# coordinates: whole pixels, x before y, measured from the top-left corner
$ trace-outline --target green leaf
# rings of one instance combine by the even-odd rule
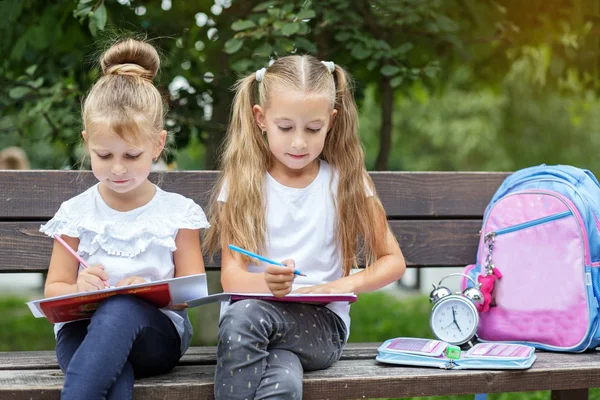
[[[96,18],[90,18],[88,23],[88,27],[92,35],[92,36],[96,37],[98,28],[97,26],[97,22]]]
[[[299,35],[305,35],[309,32],[309,28],[308,24],[304,23],[300,23],[300,27],[298,32],[296,33]]]
[[[73,11],[73,16],[76,18],[80,19],[80,22],[87,16],[92,12],[92,7],[90,6],[88,7],[78,8]]]
[[[238,20],[231,25],[231,29],[235,31],[242,31],[247,29],[256,27],[256,23],[254,21],[250,20]]]
[[[335,35],[335,39],[338,41],[343,42],[347,41],[352,35],[350,32],[346,31],[344,32],[340,32]]]
[[[252,11],[257,12],[264,11],[278,3],[277,1],[267,1],[262,3],[261,3],[254,7]]]
[[[271,17],[276,18],[280,18],[281,9],[277,8],[269,8],[268,7],[267,12]]]
[[[289,4],[285,4],[282,8],[282,10],[284,14],[288,14],[292,12],[294,8],[294,4],[293,4],[287,3]]]
[[[96,24],[98,29],[100,30],[104,30],[107,20],[107,11],[104,3],[102,3],[95,12],[94,15],[95,20],[96,18]]]
[[[390,85],[394,88],[395,88],[401,85],[404,79],[404,77],[402,76],[397,76],[393,78],[392,78],[390,82]]]
[[[406,43],[404,43],[397,48],[396,51],[397,52],[402,54],[405,53],[409,52],[414,46],[412,43],[408,42]]]
[[[40,77],[34,81],[29,81],[28,84],[33,87],[37,89],[38,88],[42,86],[44,81],[44,78]]]
[[[31,89],[27,87],[23,86],[19,86],[12,88],[9,92],[9,96],[13,99],[18,100],[22,98],[31,92]]]
[[[268,43],[263,43],[263,44],[256,48],[254,52],[254,54],[255,54],[262,57],[268,57],[271,55],[272,51],[272,46]]]
[[[297,22],[290,22],[292,23],[288,23],[284,24],[281,30],[281,33],[286,36],[290,36],[298,32],[301,25]]]
[[[37,65],[32,65],[25,70],[28,75],[32,76],[35,72],[37,69]]]
[[[296,37],[295,40],[295,44],[297,48],[301,49],[313,54],[317,52],[317,48],[313,42],[303,37]]]
[[[368,49],[363,45],[359,43],[355,46],[352,49],[351,53],[353,57],[359,60],[363,60],[371,56],[372,52],[372,50]]]
[[[240,39],[232,38],[225,43],[224,47],[224,51],[228,54],[233,54],[240,50],[244,43],[244,40]]]
[[[296,16],[299,20],[311,19],[316,17],[316,15],[315,11],[308,9],[303,9],[305,10],[301,10]]]
[[[254,64],[252,60],[244,58],[236,61],[231,64],[231,68],[235,71],[237,72],[244,73],[250,70]]]
[[[374,59],[372,60],[370,60],[367,65],[367,69],[370,71],[372,71],[377,67],[378,63],[378,61]]]
[[[91,2],[94,0],[80,0],[79,3],[80,4],[86,4]]]
[[[386,65],[382,67],[380,72],[385,76],[392,76],[396,74],[400,71],[400,67],[392,65]]]
[[[431,66],[429,65],[425,67],[424,70],[425,75],[429,77],[429,78],[433,78],[437,75],[439,68],[435,67],[437,66]]]
[[[281,38],[276,43],[279,48],[283,49],[283,52],[287,53],[288,52],[292,51],[294,48],[294,42],[286,38]]]

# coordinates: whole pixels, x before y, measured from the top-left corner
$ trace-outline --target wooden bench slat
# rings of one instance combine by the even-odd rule
[[[333,399],[355,398],[402,397],[448,395],[545,390],[573,390],[577,393],[588,387],[600,387],[600,365],[595,354],[574,354],[540,353],[536,362],[531,369],[523,371],[462,370],[448,371],[442,369],[395,366],[378,363],[374,360],[341,360],[329,369],[304,373],[304,397],[312,399],[328,398]],[[169,374],[135,381],[134,399],[152,398],[173,399],[212,398],[213,366],[178,366]],[[0,371],[0,397],[6,396],[13,399],[30,399],[43,398],[56,398],[64,380],[62,374],[54,370],[22,370]]]
[[[449,266],[460,266],[474,262],[479,238],[480,220],[404,220],[402,221],[390,221],[390,225],[399,242],[409,266],[422,267]],[[38,230],[41,222],[0,222],[0,272],[43,272],[47,270],[51,254],[52,241]],[[216,257],[212,263],[205,256],[205,264],[208,270],[215,270],[220,268],[220,257]]]
[[[422,218],[455,217],[480,218],[490,198],[508,173],[456,172],[371,172],[377,191],[384,205],[387,215],[393,218],[415,217]],[[84,171],[0,171],[0,181],[2,185],[0,196],[0,220],[46,220],[53,216],[62,202],[85,190],[96,182],[92,173]],[[153,181],[163,180],[160,186],[165,190],[176,192],[195,200],[205,209],[217,175],[217,171],[183,171],[150,175]]]
[[[59,369],[54,351],[23,351],[21,352],[0,352],[0,370],[16,370],[39,369]],[[194,346],[189,348],[180,361],[179,365],[214,365],[216,362],[216,346]],[[380,343],[348,343],[342,355],[342,360],[374,359],[377,353],[377,348]]]

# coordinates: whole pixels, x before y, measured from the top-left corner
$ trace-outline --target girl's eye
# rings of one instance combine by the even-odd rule
[[[108,159],[113,155],[111,154],[97,154],[98,157],[102,159]]]
[[[283,127],[279,126],[279,129],[282,131],[287,132],[291,130],[293,128],[291,127]]]
[[[317,133],[322,129],[320,128],[315,129],[313,128],[307,128],[308,131],[312,133]]]
[[[130,154],[126,154],[126,157],[130,159],[134,160],[140,157],[141,153],[139,154],[134,155]]]

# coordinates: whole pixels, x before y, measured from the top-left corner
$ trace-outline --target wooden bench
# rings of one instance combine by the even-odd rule
[[[374,359],[378,343],[350,343],[345,350],[342,359],[329,369],[304,374],[304,399],[333,399],[389,397],[397,398],[417,396],[551,390],[553,399],[588,399],[588,388],[600,386],[600,360],[596,353],[578,354],[540,353],[533,367],[526,371],[447,371],[438,369],[397,367],[377,363]],[[503,173],[409,173],[381,172],[372,175],[393,229],[411,268],[463,266],[474,261],[483,211],[492,194],[507,175]],[[51,241],[38,231],[39,225],[55,213],[61,202],[84,190],[95,182],[92,174],[62,171],[1,171],[0,179],[0,272],[46,272],[51,252]],[[53,351],[0,353],[0,399],[58,399],[63,380]],[[136,399],[212,399],[215,347],[192,347],[171,374],[136,381],[134,394]],[[215,172],[194,171],[162,174],[162,188],[177,192],[194,199],[204,207],[216,176]],[[207,263],[207,269],[218,269],[219,262]]]

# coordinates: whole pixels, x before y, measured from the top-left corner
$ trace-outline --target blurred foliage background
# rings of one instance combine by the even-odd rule
[[[270,59],[293,53],[309,53],[342,65],[354,75],[361,114],[361,135],[367,151],[368,169],[384,170],[511,170],[538,163],[570,163],[599,171],[598,147],[600,40],[600,2],[589,0],[339,0],[265,1],[206,0],[192,1],[162,0],[1,0],[0,6],[0,101],[0,148],[15,145],[25,148],[34,168],[73,168],[77,164],[81,130],[80,101],[98,74],[97,57],[117,36],[136,35],[146,37],[161,50],[163,64],[157,82],[170,108],[168,123],[175,151],[169,156],[179,169],[213,169],[227,122],[235,79],[265,66]]]
[[[344,66],[355,78],[355,94],[360,108],[360,134],[366,150],[368,169],[423,171],[437,170],[508,171],[540,163],[574,164],[600,174],[600,2],[593,0],[258,0],[0,0],[0,149],[18,145],[26,151],[33,169],[77,169],[80,156],[80,101],[98,75],[97,57],[119,36],[146,37],[161,51],[162,63],[156,82],[170,109],[167,120],[173,150],[166,160],[178,169],[214,169],[229,114],[234,80],[267,65],[270,59],[286,55],[308,53]],[[430,308],[425,297],[398,298],[397,292],[365,294],[352,308],[352,341],[381,341],[394,336],[430,336],[427,319]],[[34,320],[24,305],[26,299],[40,294],[0,298],[0,351],[53,349],[52,326],[44,320]],[[543,399],[548,393],[490,395],[491,399]],[[210,344],[215,332],[209,332],[208,337],[198,332],[194,344]],[[198,327],[205,316],[193,311],[193,323]],[[600,390],[591,390],[591,398],[600,398]],[[467,399],[473,396],[454,396],[447,399]]]

